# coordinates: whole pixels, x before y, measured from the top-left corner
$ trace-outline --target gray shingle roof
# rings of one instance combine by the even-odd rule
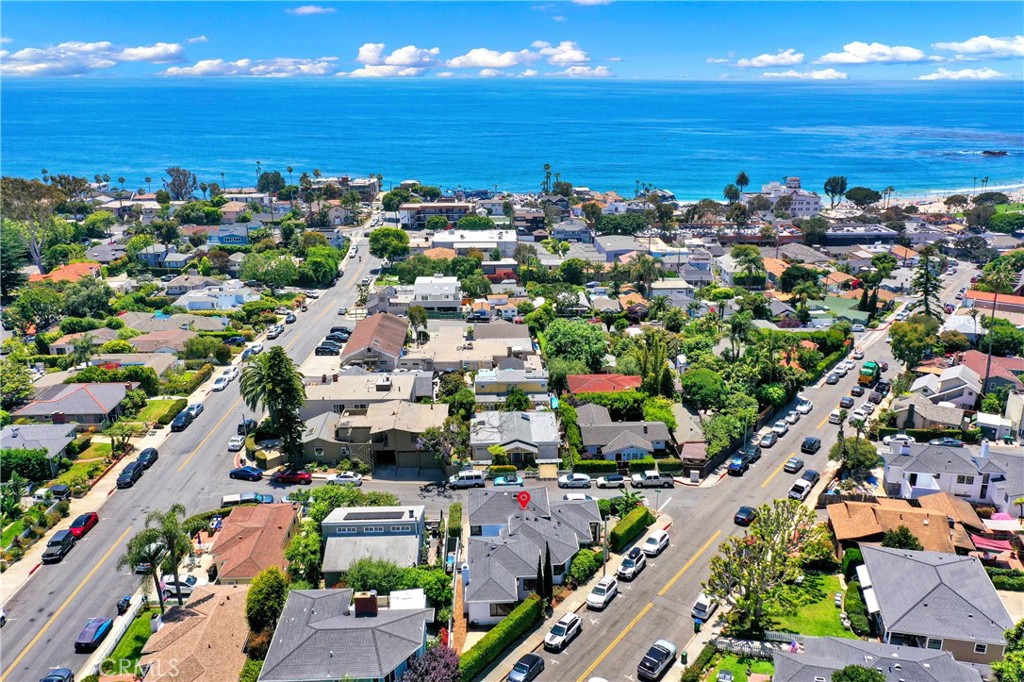
[[[879,605],[884,625],[887,631],[962,641],[1001,644],[1005,642],[1003,631],[1013,626],[1013,622],[977,558],[937,552],[921,552],[864,545],[861,549]]]
[[[276,629],[259,678],[260,682],[302,682],[308,680],[336,680],[348,677],[356,679],[375,679],[384,677],[421,648],[426,624],[433,619],[433,609],[381,609],[376,616],[344,615],[352,600],[352,589],[333,590],[294,590],[290,592]]]
[[[666,425],[662,422],[655,422],[643,421],[641,422],[613,422],[588,424],[580,426],[584,446],[596,446],[611,450],[632,444],[653,449],[652,440],[671,441],[671,436]],[[629,438],[623,434],[632,434],[633,438]],[[611,444],[618,442],[614,449]]]
[[[559,435],[554,412],[503,412],[490,411],[479,413],[470,424],[470,443],[495,443],[502,445],[517,443],[534,447],[539,443],[558,443]]]
[[[981,466],[966,448],[957,448],[941,446],[910,444],[910,455],[893,454],[889,451],[884,453],[885,464],[894,464],[909,472],[936,474],[971,475],[981,472],[982,465],[991,473],[999,473],[1003,470],[990,460],[983,462]]]
[[[325,573],[346,571],[357,560],[368,557],[388,561],[402,567],[416,566],[420,548],[420,538],[415,535],[394,535],[387,536],[345,535],[327,538],[322,568]]]
[[[499,488],[474,489],[469,491],[468,514],[470,526],[505,524],[511,516],[522,510],[520,503],[516,500],[515,495],[523,490],[532,496],[526,510],[541,515],[550,515],[550,510],[547,489],[542,486],[503,490]]]
[[[822,679],[829,680],[834,672],[848,665],[858,665],[878,670],[885,676],[886,682],[980,682],[981,676],[977,669],[957,662],[945,651],[829,637],[825,638],[809,638],[805,640],[803,653],[776,652],[773,657],[775,669],[773,682],[815,682]]]
[[[0,449],[46,449],[48,458],[52,459],[61,452],[75,439],[76,427],[72,424],[28,424],[24,425],[9,425],[0,430]]]
[[[15,417],[24,416],[48,416],[57,411],[61,411],[68,415],[105,415],[115,409],[125,397],[127,390],[125,383],[93,383],[73,384],[51,386],[41,390],[33,401],[13,414]]]

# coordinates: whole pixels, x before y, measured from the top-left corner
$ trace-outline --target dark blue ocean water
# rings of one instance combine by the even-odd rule
[[[827,175],[846,174],[851,185],[894,186],[899,194],[966,187],[987,176],[990,186],[1024,183],[1024,105],[1019,82],[957,83],[762,83],[609,81],[375,80],[21,80],[5,79],[0,87],[0,168],[4,174],[37,176],[43,167],[54,173],[125,175],[129,187],[141,187],[145,176],[159,177],[168,165],[186,166],[207,181],[252,184],[258,159],[265,169],[321,170],[326,174],[383,173],[386,183],[411,178],[437,185],[534,190],[540,186],[545,162],[573,184],[632,193],[637,180],[673,190],[681,198],[717,197],[742,168],[754,185],[798,174],[806,187],[819,190]],[[1008,150],[1011,156],[990,159],[978,153],[987,149]]]

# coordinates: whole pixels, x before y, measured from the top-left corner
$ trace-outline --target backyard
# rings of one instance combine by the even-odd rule
[[[147,406],[140,410],[135,420],[136,421],[152,424],[158,422],[160,418],[179,402],[175,399],[164,400],[152,399],[147,402]]]
[[[19,519],[12,523],[4,529],[0,538],[0,547],[7,548],[13,540],[13,539],[23,532],[25,528],[23,519]]]
[[[765,674],[770,675],[774,673],[774,666],[770,661],[733,654],[721,654],[714,667],[710,680],[717,680],[719,673],[727,670],[733,673],[733,682],[747,682],[748,678],[747,673],[748,667],[753,674]]]
[[[807,574],[801,584],[791,583],[778,588],[773,595],[771,606],[773,619],[772,630],[792,632],[808,636],[831,636],[847,638],[857,638],[852,631],[843,626],[840,620],[841,609],[836,606],[834,598],[837,592],[842,592],[839,577],[835,575]]]
[[[142,650],[151,635],[151,619],[152,615],[159,613],[159,609],[157,607],[141,610],[130,625],[122,638],[109,657],[102,663],[102,671],[107,674],[132,674],[136,672],[136,667],[141,655]]]

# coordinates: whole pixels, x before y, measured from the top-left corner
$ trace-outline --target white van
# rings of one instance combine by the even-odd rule
[[[834,424],[842,424],[842,415],[840,410],[836,409],[837,410],[832,410],[829,416],[829,423]]]
[[[486,481],[483,472],[475,470],[465,470],[457,473],[449,478],[449,486],[456,488],[485,487]]]
[[[700,593],[691,610],[691,615],[694,619],[698,619],[706,623],[718,607],[718,602],[714,599],[703,593]]]

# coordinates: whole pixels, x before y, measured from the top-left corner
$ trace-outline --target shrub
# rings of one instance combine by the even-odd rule
[[[1013,569],[1006,569],[990,567],[986,567],[986,571],[992,581],[994,587],[999,590],[1019,592],[1024,592],[1024,571]]]
[[[257,682],[263,666],[263,660],[250,659],[246,660],[240,673],[239,678],[239,682]]]
[[[500,476],[515,476],[518,470],[515,465],[494,465],[489,468],[488,473],[490,477],[494,478]]]
[[[647,506],[641,506],[633,509],[617,522],[609,534],[609,541],[612,551],[619,551],[631,542],[647,528],[655,520]]]
[[[273,629],[268,629],[250,634],[247,645],[247,653],[250,659],[259,662],[265,658],[271,642],[273,634]]]
[[[463,680],[473,680],[490,664],[540,620],[543,613],[543,601],[535,594],[531,594],[507,616],[500,621],[472,647],[462,654],[459,668]]]
[[[604,498],[599,498],[597,502],[600,514],[602,519],[606,519],[611,516],[612,508],[612,504],[610,499]]]
[[[859,636],[870,636],[871,630],[864,601],[860,591],[860,583],[855,580],[849,582],[846,593],[845,602],[845,607],[847,616],[850,622],[851,630]]]
[[[657,463],[653,457],[650,457],[637,460],[630,460],[628,466],[629,473],[638,473],[650,470],[653,470],[657,468]]]
[[[158,423],[165,426],[169,425],[176,415],[186,408],[188,404],[187,398],[179,398],[174,401],[166,410],[163,414],[158,417],[157,422]]]
[[[573,559],[571,563],[569,576],[573,583],[577,586],[584,584],[594,575],[604,562],[604,558],[603,551],[599,550],[581,549]]]
[[[700,682],[703,672],[711,663],[718,650],[712,645],[708,643],[700,652],[693,662],[688,665],[684,670],[681,677],[681,682]]]
[[[460,538],[462,534],[462,503],[456,502],[449,506],[448,527],[448,537],[455,538]]]
[[[683,467],[681,459],[669,457],[669,458],[656,459],[657,469],[661,472],[676,472],[681,471]]]
[[[864,562],[861,551],[857,548],[849,548],[844,551],[842,562],[842,569],[844,576],[848,581],[852,579],[855,574],[856,567]]]
[[[577,473],[598,474],[616,473],[618,470],[618,465],[614,460],[592,459],[579,460],[572,469]]]

